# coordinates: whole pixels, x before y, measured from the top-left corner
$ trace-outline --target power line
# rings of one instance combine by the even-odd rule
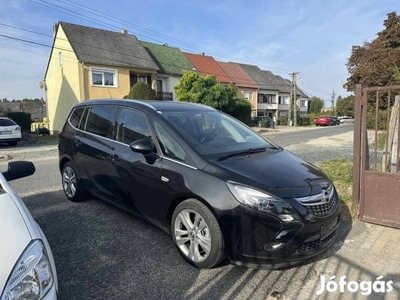
[[[136,58],[148,61],[153,63],[153,60],[142,57],[137,56],[130,53],[125,53],[118,51],[91,45],[87,43],[81,43],[74,40],[74,43],[84,46],[99,50],[104,50],[113,53],[117,54],[121,54],[128,57]],[[0,36],[25,43],[29,43],[49,48],[52,48],[52,46],[44,44],[44,43],[12,36],[3,34],[0,33]],[[52,36],[50,35],[26,29],[19,27],[6,24],[0,22],[0,26],[4,26],[15,29],[35,34],[38,34],[42,36],[46,36],[52,38]],[[214,73],[209,75],[226,76],[234,80],[247,80],[247,78],[230,76],[227,74],[218,73]],[[89,55],[97,58],[104,59],[105,57],[91,53],[80,53],[82,54]],[[56,49],[74,53],[72,50],[58,47],[53,47]],[[163,64],[173,67],[182,67],[172,63],[168,63],[164,62]],[[120,61],[112,59],[107,56],[107,59],[115,62],[120,64]],[[70,42],[69,40],[64,38],[56,37],[56,39]],[[193,71],[190,69],[186,69],[184,70]]]
[[[188,46],[191,48],[199,49],[203,52],[214,54],[217,57],[219,57],[234,61],[247,63],[242,60],[229,56],[185,42],[178,39],[169,37],[151,30],[149,30],[135,24],[125,21],[121,21],[115,17],[106,14],[94,9],[73,1],[59,1],[60,2],[69,5],[73,7],[81,9],[81,7],[85,8],[84,10],[89,12],[93,15],[93,11],[97,12],[95,15],[99,16],[106,19],[111,20],[124,26],[128,24],[128,28],[136,27],[143,31],[156,35],[175,42],[182,45]],[[120,27],[97,19],[61,6],[48,2],[44,0],[27,0],[33,3],[71,15],[94,23],[99,24],[103,27],[106,25],[110,28],[122,29]],[[145,35],[141,34],[135,34],[148,40],[156,42],[163,45],[166,41],[161,41]],[[269,69],[276,73],[288,73],[288,71],[281,69],[280,71],[276,69]],[[68,3],[71,2],[75,4],[75,6]],[[192,52],[184,48],[185,51]]]
[[[326,95],[331,95],[331,93],[324,91],[317,87],[302,73],[302,77],[301,75],[299,79],[303,79],[306,84],[308,85],[314,90],[319,93],[328,94]]]

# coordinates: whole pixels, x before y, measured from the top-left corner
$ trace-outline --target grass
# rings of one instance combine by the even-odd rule
[[[351,208],[352,202],[352,196],[353,174],[353,162],[349,160],[341,159],[336,159],[334,160],[326,161],[319,164],[319,167],[330,177],[334,184],[342,201]]]
[[[383,132],[378,132],[377,143],[377,149],[381,151],[384,150],[386,141],[386,131],[381,131]]]

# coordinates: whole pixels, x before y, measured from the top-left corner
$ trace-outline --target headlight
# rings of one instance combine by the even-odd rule
[[[262,211],[272,214],[279,217],[282,221],[287,222],[296,221],[300,221],[300,218],[296,211],[287,203],[283,200],[273,195],[245,186],[235,183],[231,182],[227,182],[228,187],[236,199],[241,203],[245,205],[256,209]]]
[[[16,265],[15,265],[4,290],[1,300],[24,299],[41,299],[51,287],[53,283],[53,276],[51,266],[42,242],[39,240],[35,240],[29,245],[19,259]]]

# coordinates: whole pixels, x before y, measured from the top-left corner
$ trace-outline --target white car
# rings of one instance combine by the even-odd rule
[[[344,116],[346,117],[339,117],[340,121],[340,123],[354,123],[354,118],[352,117],[348,117]]]
[[[8,171],[0,173],[0,289],[0,300],[23,299],[57,299],[58,284],[53,256],[47,240],[44,234],[38,225],[34,220],[27,208],[19,196],[8,183],[9,181],[31,175],[36,171],[33,163],[26,161],[16,161],[8,163]]]
[[[11,146],[16,146],[19,140],[20,141],[22,137],[21,131],[21,127],[12,120],[6,117],[0,117],[0,143],[7,143]]]

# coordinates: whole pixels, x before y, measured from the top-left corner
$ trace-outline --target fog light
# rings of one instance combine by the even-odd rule
[[[281,248],[284,244],[283,242],[269,242],[271,243],[267,243],[264,247],[264,250],[268,252],[271,252],[276,251]]]

